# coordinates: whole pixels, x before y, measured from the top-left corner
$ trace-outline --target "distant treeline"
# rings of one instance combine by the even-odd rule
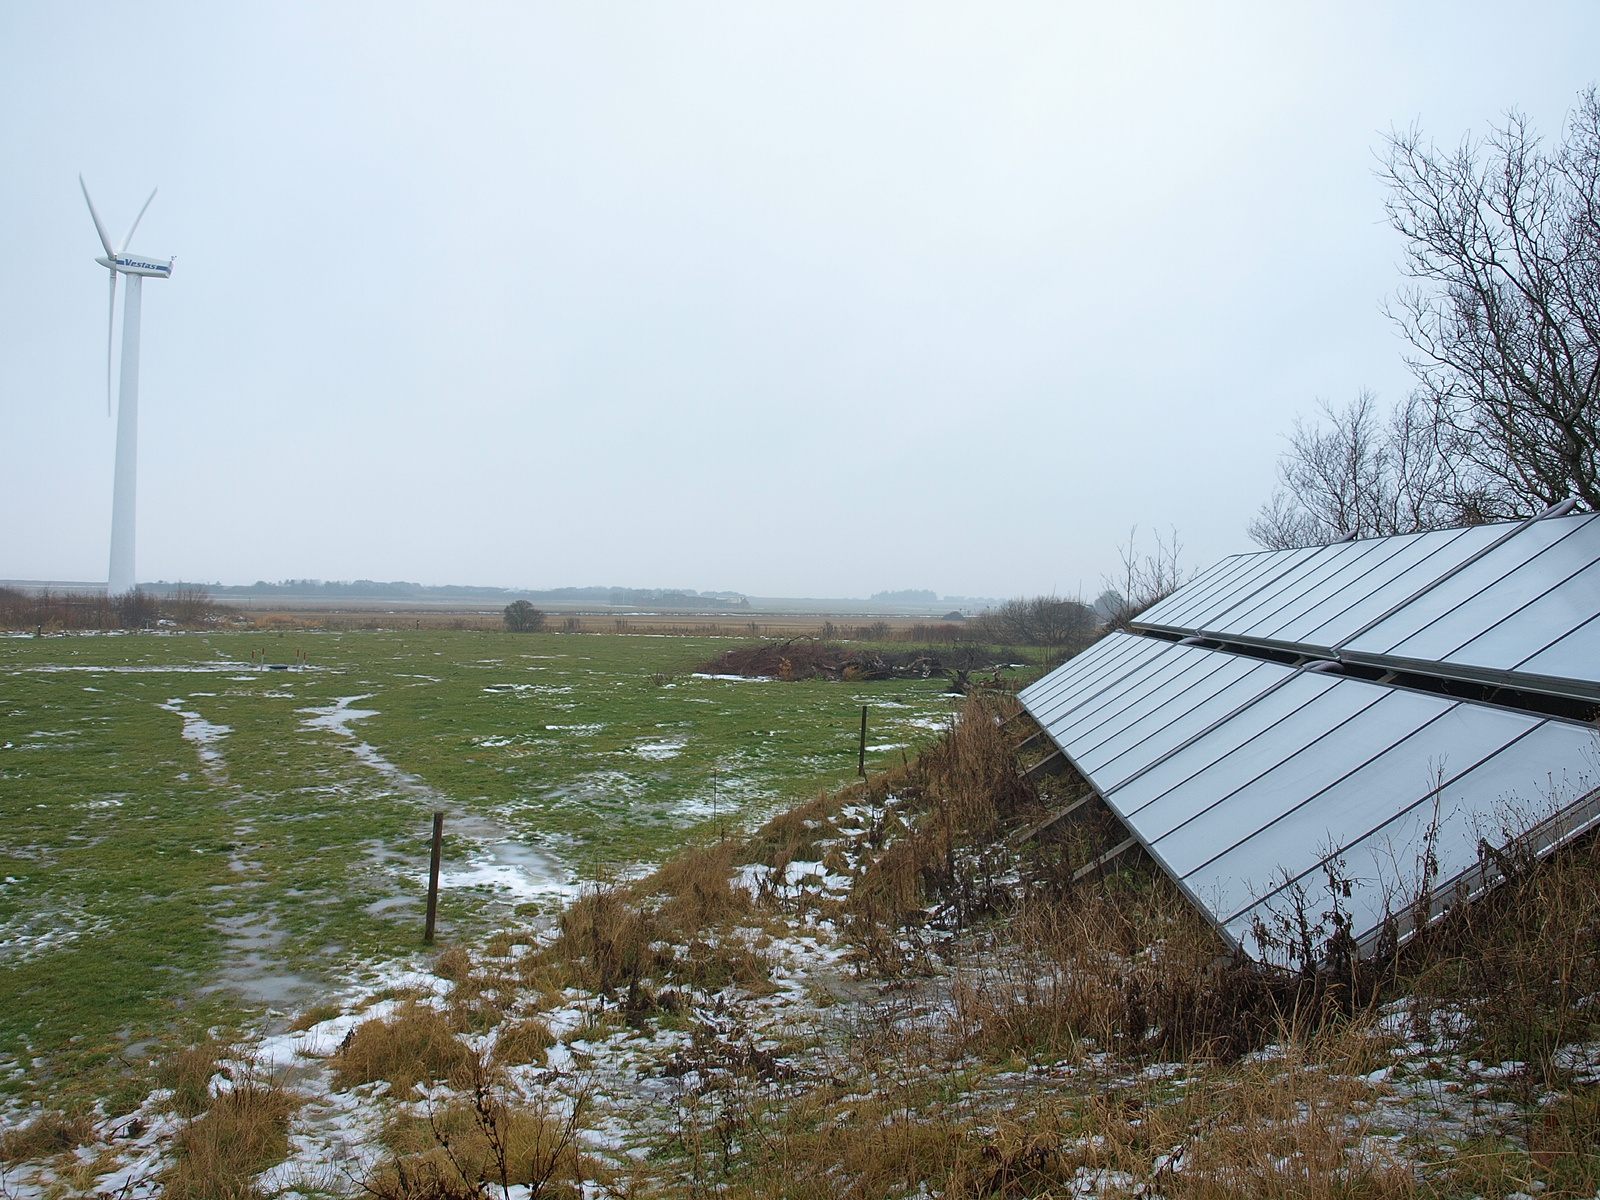
[[[114,597],[103,592],[39,590],[35,591],[0,587],[0,628],[45,631],[100,629],[137,629],[153,627],[160,623],[185,627],[206,627],[216,625],[230,614],[219,608],[205,589],[180,585],[160,594],[137,589]]]
[[[738,610],[750,608],[748,599],[735,592],[702,593],[692,590],[634,589],[615,587],[573,587],[543,590],[528,590],[454,585],[428,586],[402,581],[381,582],[369,580],[337,581],[301,579],[275,582],[259,581],[251,585],[220,585],[210,588],[218,596],[244,598],[312,597],[321,598],[470,601],[475,599],[524,600],[536,604],[571,606]],[[172,585],[153,584],[150,589],[160,591]]]

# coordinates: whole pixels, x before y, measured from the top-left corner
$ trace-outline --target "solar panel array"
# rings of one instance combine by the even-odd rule
[[[1434,666],[1425,654],[1455,655],[1455,666],[1496,662],[1529,687],[1555,678],[1561,694],[1596,675],[1576,648],[1600,645],[1595,561],[1600,560],[1600,519],[1584,516],[1240,556],[1227,560],[1142,616],[1136,633],[1113,633],[1021,693],[1024,706],[1138,840],[1234,945],[1265,959],[1281,951],[1272,932],[1304,910],[1316,921],[1329,907],[1329,872],[1339,879],[1339,907],[1357,941],[1367,948],[1424,883],[1437,893],[1474,879],[1482,837],[1501,844],[1509,827],[1549,822],[1553,840],[1571,836],[1600,815],[1600,740],[1588,723],[1339,674],[1332,660]],[[1296,667],[1209,643],[1293,649],[1312,659]],[[1419,875],[1429,844],[1437,874]],[[1149,632],[1208,639],[1189,645]]]
[[[1137,630],[1206,637],[1320,657],[1600,701],[1600,513],[1349,542],[1317,548],[1237,555],[1227,559],[1143,615],[1133,624]]]

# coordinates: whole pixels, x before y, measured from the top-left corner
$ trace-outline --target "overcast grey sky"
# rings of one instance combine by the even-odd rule
[[[1600,66],[1600,6],[1447,3],[1398,5],[776,5],[9,5],[0,10],[0,239],[0,578],[105,579],[114,427],[104,411],[105,276],[76,175],[81,172],[118,238],[152,185],[161,187],[133,249],[178,258],[174,278],[144,288],[138,577],[235,582],[309,576],[544,587],[595,583],[846,596],[908,586],[976,596],[1097,590],[1130,526],[1176,526],[1195,566],[1240,548],[1294,414],[1369,386],[1391,401],[1408,387],[1400,344],[1379,307],[1398,282],[1399,243],[1383,222],[1373,153],[1386,129],[1416,121],[1445,143],[1519,105],[1550,135]]]

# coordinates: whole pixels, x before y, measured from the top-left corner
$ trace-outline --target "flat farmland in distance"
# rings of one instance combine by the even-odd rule
[[[321,987],[418,949],[431,812],[447,812],[440,943],[555,912],[582,882],[639,869],[680,847],[854,777],[861,705],[869,706],[869,770],[896,763],[943,727],[956,701],[939,680],[855,683],[747,681],[694,676],[697,666],[738,642],[730,638],[425,630],[408,631],[88,635],[0,638],[0,1088],[14,1103],[86,1089],[102,1094],[118,1064],[207,1027],[236,1028],[268,1009],[287,1012],[313,1000]]]

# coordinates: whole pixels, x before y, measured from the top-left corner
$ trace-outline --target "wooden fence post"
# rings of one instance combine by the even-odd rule
[[[435,933],[438,892],[442,853],[443,812],[434,812],[432,843],[424,938],[424,943],[433,943]]]
[[[866,778],[865,762],[868,710],[868,706],[862,705],[861,718],[858,763],[858,773],[861,778]]]

